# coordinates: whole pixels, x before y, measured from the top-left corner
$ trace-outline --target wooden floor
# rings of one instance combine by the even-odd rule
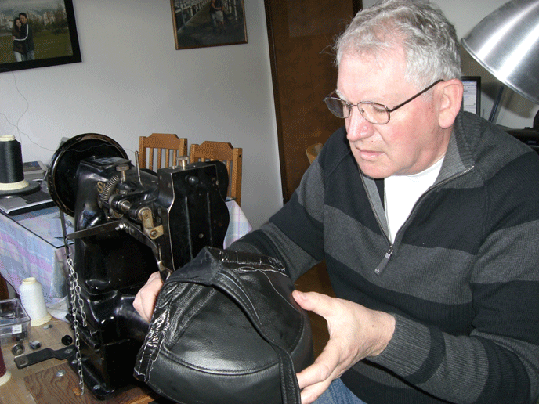
[[[310,270],[296,281],[295,285],[298,290],[307,292],[308,291],[313,291],[325,294],[334,297],[334,293],[331,287],[329,277],[327,273],[325,262],[323,262]],[[315,359],[323,349],[328,339],[328,333],[325,319],[311,312],[309,312],[313,334],[313,344]]]

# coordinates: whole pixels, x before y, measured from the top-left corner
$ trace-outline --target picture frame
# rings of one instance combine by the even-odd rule
[[[81,62],[81,53],[79,44],[72,0],[0,0],[0,72],[13,71]],[[27,25],[21,24],[18,29],[19,25],[15,20],[23,20],[19,13],[26,13]]]
[[[247,35],[245,12],[243,0],[171,0],[171,5],[175,45],[176,50],[238,44],[244,44],[248,42]]]

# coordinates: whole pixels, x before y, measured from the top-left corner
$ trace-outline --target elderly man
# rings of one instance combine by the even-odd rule
[[[315,162],[310,166],[291,200],[264,225],[230,247],[280,258],[294,280],[324,258],[337,299],[315,293],[293,292],[299,305],[326,318],[330,339],[315,363],[297,375],[304,403],[414,404],[431,403],[530,403],[537,399],[539,379],[539,159],[531,149],[480,118],[461,110],[462,88],[458,44],[454,28],[439,10],[430,5],[403,0],[390,0],[358,13],[337,43],[338,81],[336,91],[325,99],[330,111],[344,119],[344,127],[332,134]],[[143,288],[135,304],[140,313],[152,314],[153,298],[161,286],[158,278]]]

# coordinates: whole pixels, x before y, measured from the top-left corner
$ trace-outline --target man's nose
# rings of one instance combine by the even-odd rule
[[[373,124],[367,121],[360,112],[357,106],[352,109],[351,117],[346,118],[345,123],[347,134],[347,139],[350,141],[355,141],[364,138],[368,137],[372,134],[374,129]]]

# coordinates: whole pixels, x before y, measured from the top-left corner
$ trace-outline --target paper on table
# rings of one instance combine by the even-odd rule
[[[53,206],[53,202],[48,192],[40,190],[26,195],[19,195],[5,196],[0,198],[0,209],[7,214],[21,214],[34,209],[37,207],[42,208],[50,206]]]

